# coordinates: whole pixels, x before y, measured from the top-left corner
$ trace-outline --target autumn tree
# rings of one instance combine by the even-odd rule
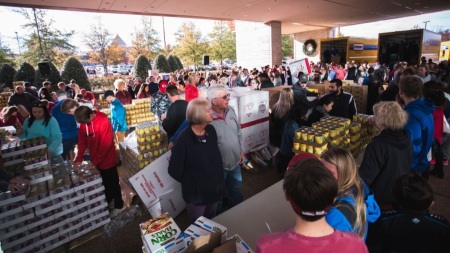
[[[227,58],[232,60],[236,60],[236,36],[234,31],[231,31],[229,27],[225,21],[215,21],[213,29],[213,32],[209,34],[210,40],[211,38],[210,45],[210,54],[213,60],[220,61],[222,65],[222,60]]]
[[[284,58],[289,57],[294,55],[294,41],[292,35],[282,35],[281,48],[282,46],[282,57]]]
[[[113,39],[112,35],[103,25],[99,16],[97,24],[91,26],[90,32],[85,35],[86,42],[86,46],[91,50],[90,55],[92,60],[97,62],[101,64],[104,68],[104,72],[107,73],[107,67],[113,57],[110,56],[111,52],[116,50],[109,50]]]
[[[177,45],[173,52],[181,57],[183,61],[196,66],[201,63],[202,55],[206,53],[208,49],[208,44],[206,40],[202,35],[200,30],[198,30],[193,22],[183,23],[182,25],[175,34],[176,38]]]
[[[134,28],[134,33],[132,33],[132,41],[131,45],[130,54],[132,59],[136,59],[140,54],[150,57],[150,59],[154,59],[161,50],[160,46],[160,42],[157,31],[153,28],[152,21],[151,17],[143,16],[141,19],[141,24],[137,27]]]
[[[19,58],[19,62],[28,62],[34,66],[44,58],[48,59],[60,66],[62,65],[66,58],[74,54],[76,47],[69,42],[75,31],[61,31],[55,28],[53,19],[47,15],[47,11],[40,9],[36,9],[20,9],[16,11],[24,17],[27,22],[22,26],[26,32],[26,33],[31,35],[23,37],[25,50]]]

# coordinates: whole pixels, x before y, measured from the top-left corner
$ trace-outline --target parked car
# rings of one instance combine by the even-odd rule
[[[130,71],[126,66],[119,66],[118,70],[117,72],[122,75],[129,75]]]
[[[108,66],[108,72],[113,73],[118,73],[118,71],[119,69],[117,65],[110,65],[112,66]]]

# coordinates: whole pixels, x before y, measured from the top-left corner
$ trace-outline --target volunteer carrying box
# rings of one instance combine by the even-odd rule
[[[183,235],[180,229],[170,215],[166,213],[149,220],[145,222],[140,224],[141,234],[142,236],[148,251],[154,253],[170,253],[181,252],[185,250],[185,245]]]

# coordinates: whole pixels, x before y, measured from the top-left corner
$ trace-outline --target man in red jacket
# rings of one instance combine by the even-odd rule
[[[77,168],[82,161],[87,147],[89,149],[90,159],[99,171],[101,175],[105,189],[105,194],[108,205],[111,210],[110,214],[111,218],[115,218],[119,214],[126,208],[123,202],[121,194],[121,189],[119,183],[119,178],[117,170],[117,156],[114,143],[114,135],[111,123],[108,119],[106,114],[98,111],[94,111],[86,106],[80,106],[76,109],[74,114],[76,121],[80,123],[78,134],[78,153],[74,161],[74,168]]]

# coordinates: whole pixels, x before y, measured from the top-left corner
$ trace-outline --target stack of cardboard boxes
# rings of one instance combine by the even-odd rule
[[[238,118],[237,120],[241,127],[243,144],[243,153],[249,153],[251,149],[263,144],[269,144],[269,91],[254,91],[246,87],[244,88],[233,88],[230,92],[231,97],[229,104],[234,110]]]
[[[92,165],[84,164],[77,173],[72,172],[70,163],[61,163],[54,165],[45,165],[51,169],[51,178],[32,180],[26,191],[14,196],[11,192],[0,193],[0,237],[2,249],[5,253],[14,252],[45,252],[56,248],[109,222],[109,214],[104,194],[104,187],[100,176]]]
[[[154,218],[146,222],[140,224],[141,234],[143,242],[143,253],[174,253],[187,252],[191,253],[200,252],[207,252],[228,253],[254,253],[251,249],[238,234],[227,238],[227,228],[202,216],[199,218],[183,232],[180,229],[169,214],[165,213]]]

